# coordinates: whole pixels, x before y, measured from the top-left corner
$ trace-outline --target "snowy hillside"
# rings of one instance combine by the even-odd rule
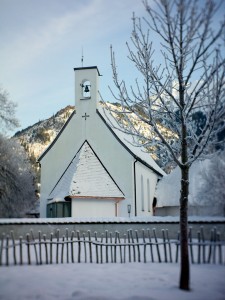
[[[51,117],[45,120],[39,122],[27,128],[17,132],[15,135],[15,137],[19,138],[20,142],[24,147],[27,151],[30,157],[35,161],[40,155],[54,139],[61,129],[75,108],[74,106],[67,106],[59,111]]]

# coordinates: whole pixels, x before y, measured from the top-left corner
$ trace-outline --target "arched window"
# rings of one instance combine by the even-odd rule
[[[82,86],[82,95],[83,99],[87,99],[91,98],[91,85],[90,81],[86,80],[82,83],[81,88]]]

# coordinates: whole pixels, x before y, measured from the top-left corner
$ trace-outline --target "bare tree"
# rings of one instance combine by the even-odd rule
[[[20,145],[18,141],[14,139],[8,139],[0,134],[0,202],[0,218],[24,217],[30,210],[34,209],[37,200],[35,195],[34,176],[29,160],[25,152],[24,148]]]
[[[181,260],[180,280],[179,285],[181,289],[190,290],[190,283],[188,245],[188,205],[189,183],[189,169],[194,161],[208,152],[213,143],[217,141],[218,132],[223,131],[225,114],[224,101],[225,73],[224,42],[225,22],[224,17],[221,22],[215,25],[218,9],[224,8],[224,2],[209,0],[204,2],[195,0],[155,0],[150,6],[147,1],[143,2],[149,18],[140,19],[133,15],[133,28],[131,38],[131,42],[127,44],[130,61],[134,64],[139,75],[133,86],[128,88],[125,81],[119,79],[114,53],[111,47],[111,60],[115,89],[111,90],[114,97],[121,103],[121,107],[118,111],[111,108],[111,113],[123,114],[124,122],[120,123],[120,130],[133,135],[137,144],[155,147],[159,147],[163,153],[178,165],[181,170],[180,208]],[[132,119],[134,115],[136,119],[149,126],[149,131],[153,132],[151,139],[142,134],[141,127],[133,126]],[[157,39],[161,41],[161,51],[154,51],[154,42]],[[196,125],[196,113],[204,114],[204,120]],[[168,140],[167,135],[168,130],[173,132],[175,138]],[[162,124],[167,130],[161,130]]]
[[[19,123],[16,117],[15,116],[15,111],[17,106],[13,101],[9,100],[9,96],[8,92],[0,88],[0,129],[2,133],[4,133],[10,130],[12,130],[19,126]]]

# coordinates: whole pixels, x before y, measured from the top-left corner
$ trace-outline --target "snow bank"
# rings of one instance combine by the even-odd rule
[[[156,193],[157,197],[157,207],[170,206],[179,206],[180,190],[181,172],[179,167],[177,167],[168,175],[163,177],[163,179],[159,182]],[[203,169],[207,169],[209,164],[209,160],[205,160],[203,161],[197,161],[192,165],[190,169],[189,182],[190,182],[189,187],[189,205],[200,205],[197,201],[197,194],[202,183],[202,174]],[[202,202],[201,205],[204,205]]]
[[[74,299],[79,300],[115,300],[120,299],[129,300],[145,300],[149,299],[160,300],[164,299],[183,300],[209,300],[213,299],[220,300],[224,300],[225,290],[224,282],[225,272],[224,266],[214,265],[195,265],[191,266],[191,292],[182,291],[178,288],[179,274],[179,264],[153,263],[141,263],[121,264],[73,264],[30,266],[4,267],[0,267],[0,299],[9,300],[22,300],[27,299],[32,300],[39,299],[46,300],[65,299],[70,300]]]

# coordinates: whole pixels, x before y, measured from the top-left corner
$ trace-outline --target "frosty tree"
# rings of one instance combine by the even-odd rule
[[[181,170],[180,207],[181,262],[180,281],[179,285],[181,289],[190,290],[189,279],[188,232],[188,205],[189,183],[189,169],[193,162],[214,149],[213,144],[218,142],[218,135],[224,128],[225,107],[224,109],[225,65],[224,50],[225,22],[224,17],[219,24],[216,20],[216,15],[219,9],[224,8],[224,2],[209,0],[204,1],[178,0],[156,0],[150,6],[147,1],[143,2],[149,17],[142,20],[133,16],[133,28],[130,43],[127,43],[129,58],[139,73],[137,81],[129,88],[124,80],[119,79],[114,53],[111,47],[111,59],[114,83],[116,92],[112,91],[113,95],[121,104],[121,109],[116,111],[111,108],[111,113],[123,114],[123,122],[118,125],[125,132],[132,134],[136,143],[148,146],[152,149],[160,148],[163,157],[167,157],[178,165]],[[132,120],[133,116],[140,121],[148,125],[152,135],[150,139],[143,134],[140,126],[134,126]],[[161,52],[154,50],[154,43],[156,39],[160,40]],[[168,139],[168,131],[173,132],[175,139]]]
[[[13,101],[9,100],[9,94],[4,90],[0,88],[0,218],[15,217],[24,217],[29,210],[33,209],[36,201],[34,182],[34,175],[28,158],[23,147],[19,143],[18,141],[12,138],[10,139],[3,135],[7,133],[7,132],[14,129],[20,125],[15,115],[16,104]]]
[[[216,204],[220,207],[221,213],[222,211],[225,216],[225,191],[224,187],[225,179],[225,150],[223,150],[223,151],[211,159],[207,168],[202,170],[202,184],[199,189],[198,196],[197,194],[198,200],[200,204],[202,203],[207,205],[216,202]]]
[[[0,89],[0,130],[3,134],[4,131],[4,133],[10,130],[17,128],[19,125],[19,123],[16,117],[15,116],[16,103],[15,103],[9,99],[9,95],[6,91],[1,88]]]
[[[35,204],[36,200],[34,184],[34,175],[28,158],[23,147],[19,143],[16,139],[8,139],[0,134],[0,202],[0,218],[24,217],[30,210],[34,209]]]

